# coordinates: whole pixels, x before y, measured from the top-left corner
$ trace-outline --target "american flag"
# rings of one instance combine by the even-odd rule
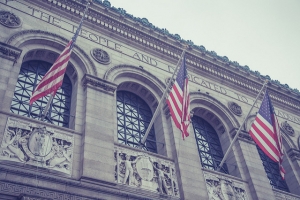
[[[62,84],[64,75],[69,61],[72,49],[73,44],[76,38],[73,37],[59,56],[52,66],[39,83],[34,90],[30,99],[30,105],[37,100],[49,94],[55,95],[57,91]]]
[[[284,180],[285,171],[282,165],[283,153],[283,148],[279,125],[272,105],[271,100],[268,94],[267,90],[258,113],[251,127],[249,132],[252,138],[256,143],[268,157],[274,161],[279,163],[280,174]]]
[[[75,43],[81,29],[85,16],[90,4],[90,0],[88,0],[87,4],[82,17],[79,25],[76,31],[76,32],[63,51],[39,83],[34,90],[30,99],[30,105],[37,100],[49,94],[53,95],[54,96],[59,88],[62,84],[64,75],[72,52],[72,49]]]
[[[190,122],[190,98],[189,93],[188,80],[187,71],[185,63],[185,57],[183,57],[181,65],[177,75],[177,77],[169,95],[167,99],[167,103],[169,107],[171,114],[172,117],[177,128],[181,130],[183,139],[188,136],[189,136],[188,129]]]

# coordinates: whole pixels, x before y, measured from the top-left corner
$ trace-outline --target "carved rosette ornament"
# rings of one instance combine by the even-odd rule
[[[242,114],[242,110],[241,105],[240,107],[237,103],[233,102],[228,102],[228,107],[232,113],[233,113],[238,116],[241,116]]]
[[[295,132],[293,128],[289,125],[287,121],[285,121],[281,123],[281,130],[285,133],[291,136],[294,136]]]
[[[110,62],[110,58],[109,54],[105,51],[101,49],[97,48],[95,48],[91,50],[91,54],[94,59],[98,62],[102,64],[109,64]]]
[[[3,11],[0,11],[0,24],[1,24],[7,27],[12,28],[16,28],[21,26],[21,20],[18,16],[11,12],[5,11],[1,10]]]
[[[134,151],[126,148],[115,146],[115,178],[117,183],[145,189],[165,195],[171,196],[180,197],[179,192],[178,184],[176,176],[175,167],[174,163],[170,161],[155,157],[144,152]]]
[[[219,175],[205,171],[204,174],[205,179],[206,183],[209,200],[213,200],[217,199],[224,200],[246,200],[248,199],[247,195],[245,191],[245,187],[243,183],[235,180],[233,180],[225,176]]]
[[[21,163],[26,163],[26,165],[31,165],[36,166],[71,175],[72,167],[72,159],[74,139],[73,135],[69,134],[61,133],[51,129],[45,126],[42,127],[28,122],[24,122],[16,119],[8,118],[3,138],[0,149],[0,160],[4,160],[16,162]]]

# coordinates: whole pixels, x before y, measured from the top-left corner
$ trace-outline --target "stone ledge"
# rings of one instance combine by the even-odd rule
[[[0,114],[6,115],[6,117],[12,117],[18,119],[24,120],[33,123],[38,124],[42,126],[45,126],[57,129],[58,130],[64,131],[70,133],[78,135],[82,135],[84,133],[77,131],[73,130],[73,129],[62,127],[48,123],[44,122],[31,118],[19,115],[14,113],[3,111],[0,110]]]
[[[300,200],[300,196],[290,193],[286,192],[273,188],[273,190],[276,200]]]

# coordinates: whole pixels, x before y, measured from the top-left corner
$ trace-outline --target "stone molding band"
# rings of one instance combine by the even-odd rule
[[[99,89],[99,90],[113,95],[113,94],[117,88],[117,85],[108,81],[102,79],[95,76],[94,76],[87,74],[86,73],[82,79],[82,84],[86,89],[87,87],[94,88]]]
[[[11,45],[0,42],[0,57],[1,57],[5,59],[13,61],[15,64],[17,60],[20,56],[22,52],[22,50],[13,46],[11,46]]]

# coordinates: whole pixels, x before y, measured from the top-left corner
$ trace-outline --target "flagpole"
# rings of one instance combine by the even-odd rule
[[[177,63],[176,67],[168,84],[165,90],[159,103],[153,116],[145,133],[145,134],[142,139],[140,143],[139,147],[142,148],[142,146],[145,142],[148,136],[152,126],[160,110],[160,107],[165,98],[168,91],[178,70],[180,62],[182,59],[186,51],[187,47],[188,46],[186,46],[183,51]]]
[[[45,108],[43,112],[40,120],[43,121],[45,118],[48,111],[50,107],[50,105],[54,97],[54,95],[52,92]]]
[[[82,17],[79,25],[73,37],[72,38],[73,44],[72,42],[71,49],[72,49],[74,44],[75,44],[77,38],[79,34],[79,32],[81,29],[83,22],[85,18],[85,16],[90,4],[90,0],[88,0]],[[44,110],[41,117],[41,121],[43,121],[44,120],[49,109],[53,99],[55,95],[55,93],[51,93],[50,96],[50,97]]]
[[[265,80],[265,81],[255,100],[252,106],[247,115],[244,119],[237,132],[231,143],[226,152],[218,167],[218,170],[219,172],[222,167],[234,143],[237,139],[242,128],[242,127],[250,114],[261,93],[268,82],[268,80]]]

